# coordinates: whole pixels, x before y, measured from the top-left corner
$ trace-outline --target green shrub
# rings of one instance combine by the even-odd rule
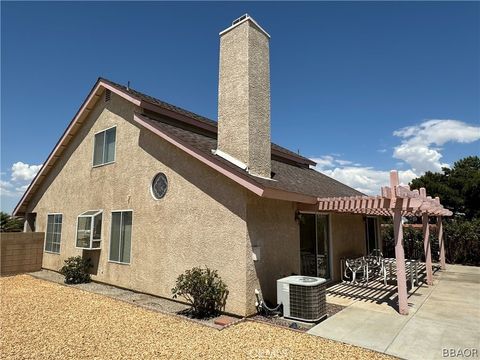
[[[182,296],[191,306],[191,312],[194,317],[201,318],[206,318],[218,314],[225,305],[228,294],[228,290],[226,285],[218,275],[217,270],[212,270],[207,267],[205,269],[196,267],[187,271],[179,276],[176,281],[176,286],[172,289],[173,299]]]
[[[480,219],[473,219],[472,221],[456,219],[445,221],[444,227],[446,262],[451,263],[480,266]]]
[[[454,218],[452,219],[444,219],[445,256],[448,263],[480,266],[480,219],[467,220]],[[404,228],[404,244],[405,258],[414,259],[425,261],[423,245],[423,233],[421,229],[407,228]],[[395,257],[395,246],[392,225],[382,226],[383,250],[384,257]],[[439,261],[439,245],[437,231],[431,231],[430,236],[431,252],[433,261]]]
[[[80,256],[70,257],[64,261],[65,265],[61,268],[60,273],[65,276],[65,283],[70,284],[74,284],[87,283],[91,281],[90,275],[88,271],[90,267],[92,267],[90,259],[85,259]]]

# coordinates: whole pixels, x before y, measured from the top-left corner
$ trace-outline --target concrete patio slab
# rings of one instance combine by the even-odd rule
[[[384,311],[378,311],[366,308],[351,306],[311,329],[308,333],[339,341],[372,349],[383,353],[391,343],[392,339],[404,326],[409,318],[400,315],[392,316],[392,313]],[[379,332],[377,327],[381,327],[385,330]],[[360,328],[355,324],[363,324]]]
[[[444,349],[456,349],[479,348],[479,337],[478,330],[471,329],[455,326],[445,326],[445,321],[436,321],[415,316],[406,324],[402,331],[388,348],[386,352],[388,354],[407,359],[422,360],[442,358]]]
[[[347,308],[311,329],[308,333],[375,350],[406,359],[442,359],[445,351],[452,349],[475,349],[480,355],[480,333],[477,328],[480,321],[480,268],[454,265],[449,265],[446,271],[436,273],[433,286],[422,285],[409,294],[409,316],[400,316],[388,302],[378,303],[361,299],[354,294],[354,299]],[[333,297],[347,303],[349,297]]]

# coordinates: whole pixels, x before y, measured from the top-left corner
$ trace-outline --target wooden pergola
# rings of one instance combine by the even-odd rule
[[[394,228],[396,265],[398,293],[399,313],[408,315],[407,289],[404,248],[403,247],[403,234],[402,217],[414,216],[422,217],[427,279],[427,285],[433,285],[431,249],[429,238],[429,217],[434,216],[437,220],[437,228],[440,252],[440,261],[442,270],[445,270],[445,254],[443,236],[442,217],[451,216],[452,212],[442,206],[438,197],[434,198],[427,196],[425,187],[418,190],[410,190],[409,186],[400,186],[397,171],[390,171],[390,186],[381,188],[381,196],[363,196],[324,198],[318,198],[318,211],[379,216],[392,216]]]

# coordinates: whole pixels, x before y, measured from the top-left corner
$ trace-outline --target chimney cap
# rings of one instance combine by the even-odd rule
[[[241,16],[233,21],[231,26],[224,30],[219,33],[220,36],[228,32],[234,28],[247,21],[251,21],[262,33],[270,39],[271,38],[269,34],[249,15],[246,12],[245,14]]]

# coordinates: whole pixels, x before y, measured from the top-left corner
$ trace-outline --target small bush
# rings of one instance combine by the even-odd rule
[[[480,219],[472,219],[471,221],[458,219],[449,219],[444,225],[446,260],[449,263],[468,265],[480,266]]]
[[[205,269],[196,267],[187,271],[179,276],[176,281],[176,286],[172,289],[173,299],[182,296],[191,306],[191,311],[193,316],[199,318],[204,318],[213,316],[219,313],[225,305],[228,294],[228,290],[226,285],[218,275],[217,270],[212,270],[207,267]]]
[[[72,257],[65,260],[65,265],[61,268],[60,273],[65,276],[65,283],[70,284],[74,284],[87,283],[91,281],[90,275],[88,272],[90,267],[92,267],[90,259],[85,259],[80,256]]]
[[[447,263],[480,266],[480,219],[465,220],[453,218],[454,219],[444,219],[444,244]],[[414,259],[425,261],[423,245],[423,233],[421,229],[407,228],[404,228],[404,244],[405,258]],[[382,226],[382,237],[384,242],[383,253],[385,257],[395,257],[395,245],[392,225]],[[434,229],[430,234],[431,253],[433,261],[439,261],[439,246],[438,235]]]

